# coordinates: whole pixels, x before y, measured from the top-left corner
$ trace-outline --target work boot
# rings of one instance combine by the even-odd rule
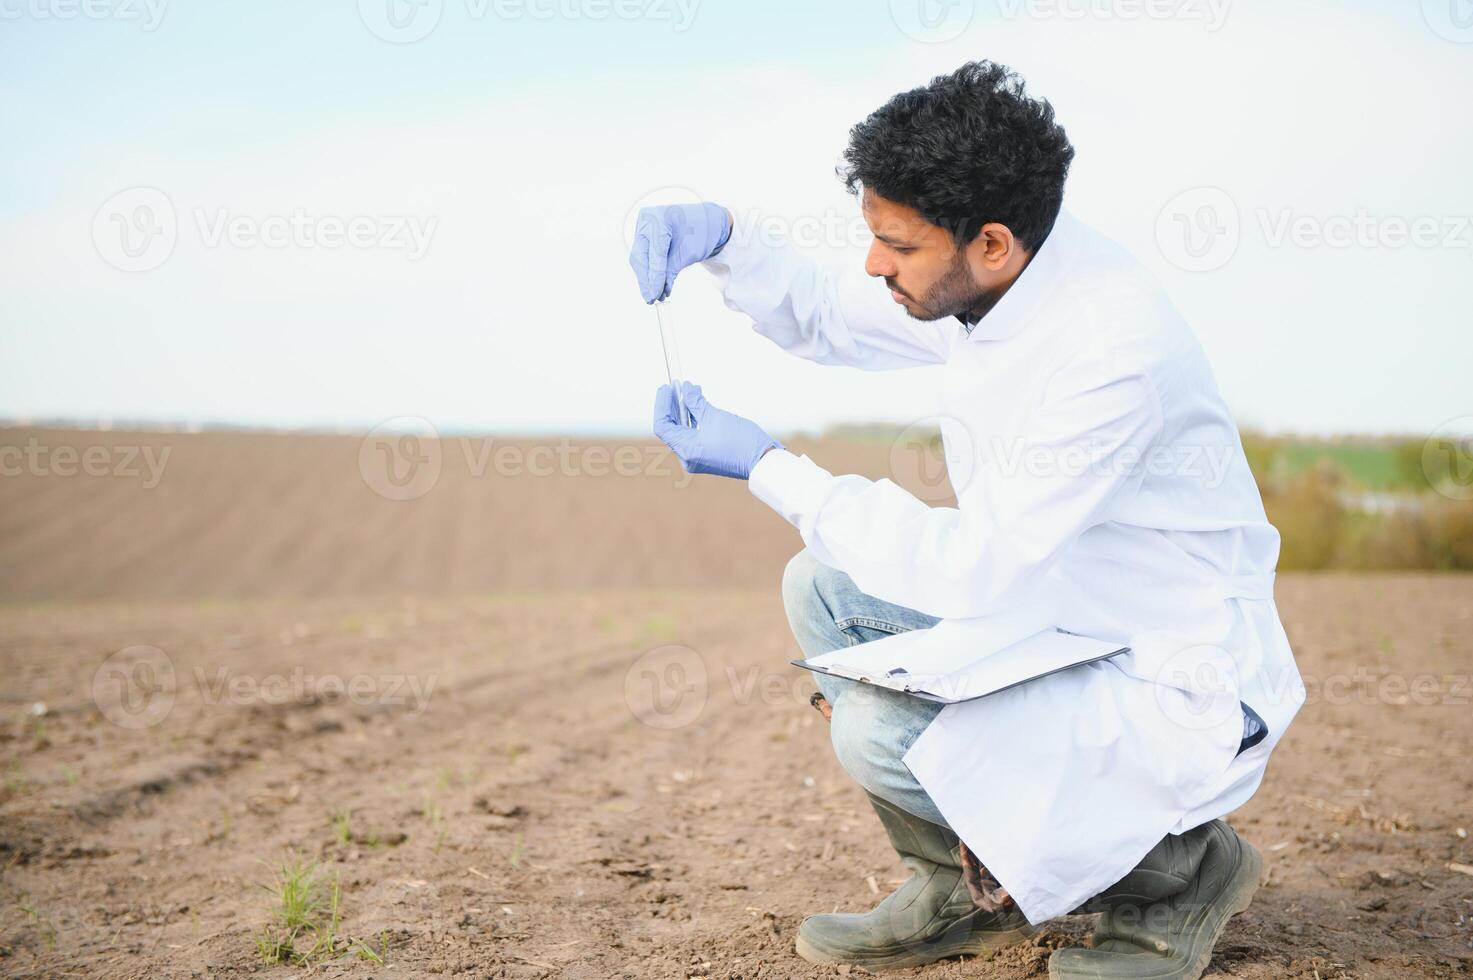
[[[855,964],[873,970],[912,967],[959,955],[989,956],[993,951],[1029,937],[1033,930],[1014,904],[999,912],[985,912],[974,905],[962,874],[959,839],[947,828],[925,821],[871,794],[870,799],[895,849],[913,876],[869,913],[840,913],[809,916],[800,926],[796,942],[797,954],[815,964]]]
[[[1103,913],[1089,948],[1066,948],[1051,955],[1048,975],[1055,980],[1198,980],[1208,966],[1213,950],[1231,916],[1247,909],[1257,888],[1262,862],[1256,850],[1219,819],[1182,834],[1167,836],[1124,878],[1078,910]]]

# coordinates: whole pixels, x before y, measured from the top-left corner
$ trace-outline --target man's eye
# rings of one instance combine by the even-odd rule
[[[892,246],[894,251],[899,254],[909,254],[915,250],[909,247]]]

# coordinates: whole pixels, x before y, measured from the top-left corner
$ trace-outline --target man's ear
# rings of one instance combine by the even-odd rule
[[[971,244],[979,261],[990,271],[998,271],[1005,267],[1012,258],[1021,251],[1021,246],[1007,226],[1001,223],[992,222],[983,225],[977,237]]]

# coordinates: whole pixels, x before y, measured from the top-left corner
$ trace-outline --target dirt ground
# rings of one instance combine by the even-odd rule
[[[272,869],[288,859],[316,862],[320,881],[338,883],[344,955],[309,972],[360,977],[763,978],[834,976],[792,953],[793,934],[805,913],[868,908],[904,875],[863,797],[834,761],[783,617],[776,578],[797,537],[730,487],[674,489],[671,475],[499,479],[446,472],[433,492],[413,501],[385,501],[359,478],[352,439],[220,436],[158,437],[177,447],[172,469],[149,491],[126,478],[0,478],[0,767],[0,974],[19,977],[299,976],[304,968],[263,965],[255,940],[267,923]],[[1473,578],[1450,576],[1284,576],[1278,597],[1311,697],[1274,759],[1262,790],[1231,822],[1265,855],[1266,879],[1253,908],[1232,922],[1208,974],[1248,978],[1423,978],[1473,974]],[[1044,977],[1049,949],[1084,937],[1090,921],[1066,918],[988,963],[950,962],[900,974],[923,977]],[[656,519],[689,533],[716,507],[723,522],[682,552],[648,527]],[[825,446],[825,463],[857,454],[883,472],[887,451]],[[69,435],[117,446],[129,436]],[[27,430],[8,430],[0,445],[24,443]]]

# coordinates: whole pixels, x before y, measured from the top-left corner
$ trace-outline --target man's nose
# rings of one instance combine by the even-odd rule
[[[893,261],[885,253],[879,241],[873,241],[867,253],[864,266],[866,273],[872,277],[891,277],[895,275],[896,271]]]

